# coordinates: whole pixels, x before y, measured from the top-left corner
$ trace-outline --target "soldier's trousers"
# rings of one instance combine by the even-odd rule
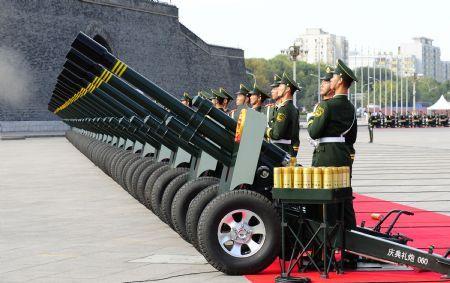
[[[373,143],[373,126],[369,125],[368,127],[369,131],[369,135],[370,141],[368,142]]]
[[[329,143],[325,144],[320,144],[315,150],[313,156],[312,165],[313,167],[330,166],[349,166],[351,171],[353,160],[350,155],[354,154],[354,149],[344,143]],[[350,229],[356,227],[356,219],[352,200],[344,202],[344,214],[345,228]],[[339,218],[336,217],[341,216],[339,206],[331,204],[332,205],[327,205],[327,219],[331,225]],[[308,206],[313,218],[322,221],[322,209],[318,206]]]

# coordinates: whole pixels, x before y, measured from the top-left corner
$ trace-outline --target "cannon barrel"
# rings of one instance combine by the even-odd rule
[[[198,129],[200,133],[204,135],[226,150],[232,153],[233,147],[234,132],[229,136],[229,131],[207,117],[202,116],[194,112],[194,110],[183,105],[178,99],[123,63],[108,52],[105,48],[83,33],[79,33],[72,45],[72,47],[82,53],[93,61],[102,65],[109,70],[136,87],[157,101],[177,116],[180,120],[188,122]]]

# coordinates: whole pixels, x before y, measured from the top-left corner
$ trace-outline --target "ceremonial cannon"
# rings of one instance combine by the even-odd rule
[[[68,139],[128,191],[198,249],[215,268],[227,274],[248,274],[264,270],[280,253],[280,224],[278,203],[272,198],[274,168],[288,165],[291,157],[281,149],[263,140],[265,120],[262,115],[250,110],[244,112],[240,124],[213,107],[211,103],[199,96],[194,98],[192,109],[183,105],[172,95],[141,75],[111,54],[102,46],[81,32],[73,43],[49,104],[49,110],[60,116],[73,130],[67,134]],[[359,227],[345,232],[347,251],[381,260],[406,264],[448,275],[448,259],[442,256],[426,253],[411,248],[374,230]],[[419,263],[390,257],[384,250],[393,248],[409,252],[420,258],[427,258]],[[305,213],[302,207],[293,207],[293,213]]]

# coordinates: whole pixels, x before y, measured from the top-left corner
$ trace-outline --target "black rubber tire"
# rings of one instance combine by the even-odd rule
[[[110,163],[108,167],[107,166],[109,174],[109,176],[114,179],[113,177],[113,173],[115,172],[116,163],[121,160],[120,159],[129,154],[129,152],[122,150],[118,150],[120,151],[115,152],[113,158],[112,158]]]
[[[254,274],[259,272],[268,267],[275,259],[278,254],[280,247],[281,222],[276,210],[272,202],[261,194],[248,190],[234,190],[219,195],[210,202],[203,211],[200,218],[198,226],[198,235],[199,245],[203,255],[206,259],[213,267],[222,272],[229,275],[235,275]],[[220,245],[218,241],[217,231],[219,230],[219,224],[223,217],[229,213],[238,209],[244,209],[252,211],[259,216],[264,224],[266,234],[261,249],[251,256],[241,258],[229,255]]]
[[[171,218],[171,210],[173,199],[176,193],[183,185],[189,181],[189,171],[178,176],[169,183],[166,188],[164,192],[162,197],[160,209],[162,218],[165,223],[169,224],[170,227],[174,229],[174,227]]]
[[[219,184],[215,184],[206,188],[202,191],[193,199],[189,205],[186,217],[186,231],[190,242],[196,249],[200,251],[200,248],[198,244],[197,231],[198,233],[198,222],[200,218],[201,214],[206,206],[218,195]]]
[[[150,175],[156,170],[161,167],[165,165],[167,163],[158,162],[154,162],[156,163],[151,164],[143,170],[141,174],[139,176],[136,187],[136,192],[137,198],[143,205],[145,201],[145,195],[144,195],[146,183]]]
[[[100,162],[100,166],[105,173],[107,174],[107,168],[106,161],[104,161],[108,158],[111,158],[111,153],[115,150],[112,146],[108,145],[107,149],[101,154],[99,162]]]
[[[214,184],[219,183],[219,179],[212,177],[199,177],[199,178],[192,180],[188,182],[179,189],[175,195],[172,202],[171,213],[171,219],[175,230],[181,237],[189,242],[186,230],[186,217],[187,211],[191,201],[194,199],[197,194],[207,187]]]
[[[135,170],[132,175],[131,180],[130,187],[131,185],[131,191],[130,189],[132,196],[133,196],[137,199],[138,199],[137,194],[137,187],[138,181],[140,176],[146,168],[152,164],[154,164],[158,162],[154,159],[146,157],[145,161],[140,164]]]
[[[161,174],[157,179],[153,186],[150,197],[150,205],[152,208],[154,213],[164,222],[167,222],[162,216],[161,211],[161,203],[164,192],[170,182],[180,175],[187,172],[190,169],[180,167],[182,168],[172,168]]]
[[[148,160],[147,158],[140,157],[139,159],[134,162],[128,167],[127,171],[124,171],[124,185],[127,191],[132,195],[133,195],[131,185],[131,180],[132,176],[137,168],[144,162]]]
[[[153,212],[154,212],[153,208],[151,205],[151,196],[154,185],[159,177],[165,172],[171,169],[169,165],[164,165],[153,172],[149,177],[146,183],[144,193],[144,205],[148,208]]]
[[[122,186],[127,192],[128,190],[125,183],[126,177],[127,172],[132,165],[141,158],[140,154],[135,154],[135,156],[128,161],[124,166],[121,173],[121,178],[119,179],[121,187]]]
[[[109,153],[108,151],[108,155],[105,155],[104,160],[103,160],[106,171],[107,176],[111,176],[111,166],[113,161],[117,156],[117,155],[121,153],[122,151],[117,148],[114,147]]]
[[[122,174],[121,174],[124,167],[127,163],[129,161],[135,157],[135,154],[131,152],[130,151],[128,155],[126,155],[117,162],[115,167],[115,171],[113,175],[113,179],[119,184],[122,177]]]

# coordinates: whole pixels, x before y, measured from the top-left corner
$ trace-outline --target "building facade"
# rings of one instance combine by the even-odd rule
[[[442,69],[440,57],[441,53],[440,48],[432,44],[433,40],[425,37],[415,37],[412,42],[400,44],[399,51],[402,56],[414,56],[416,61],[415,65],[415,69],[416,73],[442,81],[442,75],[441,73]]]
[[[328,33],[319,28],[307,28],[305,32],[298,37],[295,41],[295,45],[299,46],[302,51],[297,60],[305,61],[312,64],[315,64],[319,62],[323,64],[334,65],[336,64],[337,59],[341,59],[345,62],[348,62],[348,42],[345,37]]]
[[[37,127],[36,121],[44,122],[59,119],[47,110],[47,104],[71,43],[80,30],[104,45],[108,46],[113,54],[173,95],[180,97],[185,90],[194,96],[198,91],[213,88],[224,87],[233,94],[246,79],[245,71],[244,50],[212,45],[205,42],[193,32],[179,22],[177,7],[155,1],[140,0],[3,0],[0,11],[0,93],[0,130],[7,131],[12,127],[19,131],[27,131]]]

